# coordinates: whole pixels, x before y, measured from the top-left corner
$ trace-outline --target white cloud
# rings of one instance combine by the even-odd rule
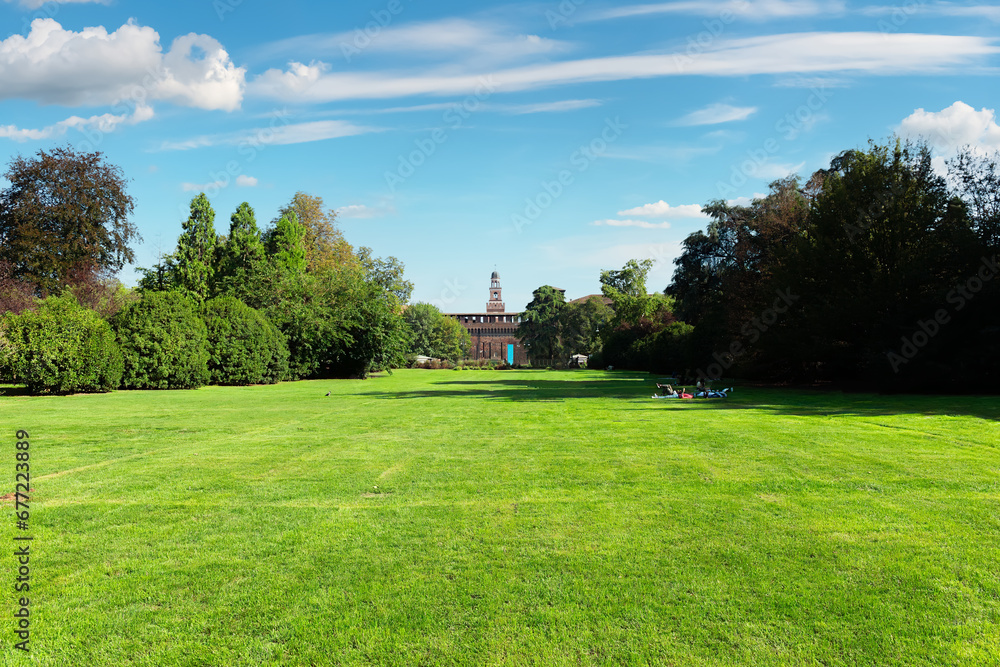
[[[647,221],[626,219],[627,220],[609,219],[594,221],[591,225],[596,226],[629,227],[636,227],[646,229],[665,229],[670,228],[671,224],[669,222],[653,223]]]
[[[533,104],[504,106],[496,105],[497,110],[516,115],[523,115],[539,113],[554,113],[572,111],[599,106],[603,103],[599,100],[593,99],[573,99],[553,102]]]
[[[896,22],[898,17],[905,19],[913,15],[920,14],[965,18],[986,19],[995,22],[1000,22],[1000,6],[992,5],[960,5],[950,2],[936,2],[928,4],[920,2],[909,2],[902,6],[871,6],[861,9],[862,13],[869,16],[891,16]]]
[[[191,34],[177,38],[168,52],[163,53],[156,30],[130,22],[110,33],[102,26],[84,28],[78,32],[66,30],[52,18],[35,19],[27,36],[13,35],[0,42],[0,99],[29,99],[45,104],[72,106],[115,104],[125,99],[139,103],[159,99],[199,108],[231,111],[240,107],[245,83],[245,70],[234,66],[226,52],[217,41],[208,36]]]
[[[767,195],[763,193],[754,193],[753,197],[740,197],[728,200],[726,203],[730,206],[749,206],[755,199],[764,199]]]
[[[6,138],[21,142],[32,140],[44,140],[65,135],[68,130],[75,129],[83,133],[86,138],[92,142],[99,141],[102,135],[111,133],[121,124],[133,125],[151,119],[154,115],[153,108],[145,106],[140,106],[130,115],[125,114],[121,115],[106,114],[85,118],[74,116],[40,129],[23,129],[12,125],[0,126],[0,138]]]
[[[239,174],[236,179],[236,185],[240,187],[256,187],[258,184],[258,178],[242,174]]]
[[[177,150],[185,150],[218,145],[285,145],[311,142],[357,135],[380,131],[380,128],[361,126],[338,120],[326,120],[284,125],[272,123],[271,127],[258,128],[253,130],[195,137],[187,140],[165,142],[160,146],[160,150],[172,151]]]
[[[845,3],[840,0],[699,0],[633,5],[628,5],[600,12],[592,16],[590,20],[597,20],[646,16],[658,14],[692,14],[702,16],[731,16],[758,20],[821,15],[838,15],[844,13]]]
[[[745,120],[757,111],[757,107],[737,107],[722,103],[716,103],[692,112],[679,119],[675,124],[683,126],[694,126],[711,125]]]
[[[269,69],[247,85],[254,95],[297,102],[386,98],[415,95],[445,95],[530,90],[565,84],[687,75],[736,76],[848,72],[877,75],[943,73],[966,69],[999,52],[995,38],[920,34],[889,34],[874,32],[837,33],[828,32],[774,35],[721,41],[694,57],[683,53],[629,55],[547,63],[499,70],[486,74],[473,71],[436,71],[406,75],[383,72],[348,73],[331,71],[325,63],[291,63],[287,70]]]
[[[997,123],[995,110],[984,108],[978,111],[964,102],[958,101],[939,112],[928,112],[920,108],[903,120],[897,129],[897,133],[902,137],[926,139],[934,148],[944,153],[952,153],[965,145],[989,151],[1000,150],[1000,127]]]
[[[336,54],[349,62],[363,55],[385,53],[401,54],[422,59],[444,56],[460,55],[463,61],[481,64],[496,64],[533,56],[543,56],[566,51],[571,47],[567,43],[535,35],[518,33],[499,23],[458,18],[446,18],[438,20],[400,25],[390,25],[367,34],[360,30],[339,33],[305,35],[276,42],[262,47],[263,52],[270,55],[307,53],[311,55],[323,55]]]
[[[706,217],[702,210],[700,205],[693,204],[673,206],[662,200],[657,202],[618,212],[618,215],[623,216],[666,217],[689,218],[702,218]]]
[[[112,0],[18,0],[18,4],[24,8],[33,10],[42,8],[45,4],[53,3],[58,4],[89,3],[105,5],[109,5]],[[16,0],[5,0],[6,2],[11,3]]]
[[[396,210],[391,206],[387,205],[381,205],[374,207],[361,204],[354,204],[335,209],[338,217],[349,219],[370,219],[384,216],[392,213]]]
[[[161,79],[156,86],[157,97],[193,107],[231,111],[240,108],[245,80],[245,70],[234,66],[228,55],[219,42],[209,36],[192,33],[176,38],[162,61]]]

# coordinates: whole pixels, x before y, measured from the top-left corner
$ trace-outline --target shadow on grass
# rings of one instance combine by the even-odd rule
[[[870,417],[912,414],[970,416],[993,421],[1000,421],[1000,403],[995,396],[951,396],[889,395],[846,393],[834,390],[763,388],[737,388],[729,399],[652,399],[651,395],[656,391],[654,376],[639,374],[613,374],[606,378],[554,380],[519,377],[499,379],[474,378],[437,382],[430,389],[395,392],[371,392],[366,395],[388,399],[413,399],[446,397],[477,398],[502,401],[538,401],[559,402],[577,398],[604,398],[625,399],[631,402],[623,410],[637,411],[666,409],[677,410],[750,410],[781,415],[809,417],[853,416]]]

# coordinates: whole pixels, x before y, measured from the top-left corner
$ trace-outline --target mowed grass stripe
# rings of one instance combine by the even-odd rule
[[[32,662],[24,662],[5,644],[0,657],[9,664],[121,664],[125,665],[494,664],[990,664],[1000,659],[1000,595],[996,575],[1000,529],[1000,415],[995,400],[978,397],[897,397],[740,388],[726,403],[653,401],[650,377],[626,373],[402,371],[367,381],[307,382],[248,388],[211,387],[191,392],[121,392],[99,396],[0,398],[8,427],[32,430],[32,462],[39,470],[32,517],[36,551]],[[0,536],[8,541],[14,528],[6,521]]]

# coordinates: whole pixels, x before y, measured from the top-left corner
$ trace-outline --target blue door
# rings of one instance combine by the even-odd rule
[[[507,344],[507,361],[509,365],[513,365],[514,361],[514,344]]]

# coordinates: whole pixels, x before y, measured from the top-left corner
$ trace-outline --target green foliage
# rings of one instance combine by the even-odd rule
[[[602,294],[612,300],[613,316],[611,322],[613,328],[625,323],[634,325],[644,318],[652,317],[658,310],[669,309],[670,304],[665,302],[657,295],[648,295],[646,287],[646,277],[653,264],[652,260],[636,260],[632,259],[619,271],[601,271]]]
[[[365,272],[367,280],[376,284],[386,291],[394,295],[400,304],[406,304],[409,300],[414,286],[412,282],[407,280],[403,276],[405,265],[396,258],[391,256],[387,258],[374,257],[371,248],[363,246],[358,249],[357,256]]]
[[[13,268],[13,278],[32,284],[40,294],[52,293],[67,285],[70,273],[76,266],[87,265],[105,271],[116,272],[135,258],[129,242],[140,239],[136,229],[129,219],[135,203],[126,191],[127,181],[120,168],[106,163],[101,153],[76,152],[70,147],[57,147],[48,152],[39,150],[35,159],[15,158],[4,176],[11,185],[0,190],[0,262],[8,262]]]
[[[214,226],[215,213],[205,193],[201,193],[191,201],[189,218],[182,225],[183,231],[178,240],[177,250],[173,258],[176,275],[175,283],[178,288],[189,293],[199,300],[208,298],[215,271],[217,237]]]
[[[207,301],[202,308],[208,336],[208,365],[211,384],[230,385],[272,384],[286,378],[289,366],[289,352],[284,337],[279,330],[258,311],[244,304],[236,298],[226,296]]]
[[[123,372],[123,355],[108,324],[95,313],[80,306],[71,295],[60,297],[50,297],[40,302],[36,310],[6,316],[0,340],[0,366],[6,367],[13,382],[24,384],[31,393],[107,392],[119,386]]]
[[[279,218],[294,213],[299,224],[303,228],[305,256],[309,266],[313,269],[348,264],[356,261],[351,246],[346,241],[336,222],[337,213],[333,210],[326,208],[322,197],[311,195],[301,191],[295,194],[290,202],[279,210]]]
[[[545,285],[533,291],[533,298],[522,314],[522,320],[517,329],[517,334],[525,348],[530,361],[534,365],[561,363],[567,354],[561,339],[564,325],[562,314],[565,304],[564,294],[553,287]]]
[[[125,370],[122,385],[127,388],[146,389],[179,389],[200,387],[209,381],[207,328],[199,313],[197,304],[189,295],[176,291],[144,292],[139,300],[127,305],[111,320],[125,359]]]
[[[456,320],[446,316],[435,306],[425,303],[417,303],[407,307],[402,314],[409,330],[409,352],[414,355],[423,355],[435,358],[457,361],[465,355],[471,346],[471,337],[467,329]]]
[[[231,223],[228,237],[219,249],[217,266],[214,283],[214,293],[235,296],[241,299],[251,293],[258,274],[261,270],[265,255],[264,247],[253,209],[248,203],[244,201],[231,216]]]
[[[386,291],[383,285],[351,271],[350,279],[344,282],[340,301],[346,305],[345,328],[351,342],[339,355],[331,369],[334,375],[342,377],[366,377],[370,373],[404,366],[409,332],[401,313],[401,306],[394,293]]]
[[[267,243],[267,252],[277,267],[281,270],[291,274],[299,274],[305,272],[306,266],[305,231],[298,222],[296,212],[289,211],[279,218],[274,229],[268,234]]]

